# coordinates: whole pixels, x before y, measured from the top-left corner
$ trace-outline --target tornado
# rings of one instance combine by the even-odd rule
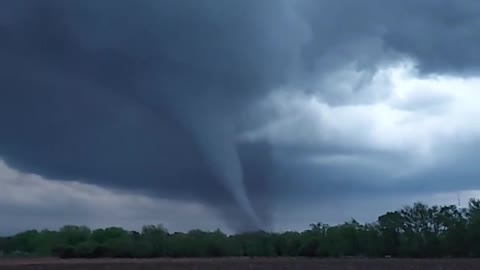
[[[205,102],[205,99],[199,99],[194,102],[192,101],[188,102],[188,108],[181,105],[181,102],[175,102],[176,106],[171,107],[172,110],[183,123],[186,128],[191,132],[192,136],[210,169],[216,178],[230,194],[233,200],[250,220],[249,221],[253,228],[260,229],[264,227],[263,223],[260,219],[248,196],[243,177],[243,170],[235,142],[235,131],[232,119],[227,114],[212,105],[216,103],[211,101]]]
[[[201,129],[197,124],[193,128],[195,138],[198,142],[199,147],[204,154],[207,162],[217,178],[221,181],[224,186],[231,194],[234,200],[251,220],[253,226],[258,229],[262,229],[263,225],[252,205],[248,197],[243,179],[243,174],[242,167],[236,147],[233,141],[233,128],[230,121],[219,119],[216,121],[211,121],[210,124],[214,124],[216,128]],[[194,121],[193,123],[202,123]]]
[[[171,112],[184,128],[190,132],[192,139],[201,153],[207,165],[217,181],[227,190],[232,198],[234,203],[242,210],[244,215],[249,219],[250,228],[262,229],[265,225],[259,217],[248,196],[244,181],[242,164],[235,144],[236,132],[234,126],[234,121],[231,116],[233,114],[220,105],[222,100],[221,95],[199,97],[195,99],[183,93],[191,93],[192,89],[186,90],[182,93],[174,93],[166,91],[158,91],[147,86],[159,84],[154,81],[144,81],[147,87],[143,88],[137,95],[128,97],[146,106],[156,113],[161,113],[161,108],[166,109]]]

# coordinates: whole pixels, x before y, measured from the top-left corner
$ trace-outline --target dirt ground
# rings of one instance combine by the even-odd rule
[[[0,270],[7,269],[30,270],[56,269],[63,270],[131,270],[135,269],[158,270],[242,270],[250,269],[259,270],[323,270],[382,270],[386,269],[399,270],[459,270],[480,269],[480,259],[421,259],[417,260],[409,259],[315,259],[293,258],[236,258],[214,259],[98,259],[92,260],[82,259],[66,260],[42,258],[43,259],[0,259]]]

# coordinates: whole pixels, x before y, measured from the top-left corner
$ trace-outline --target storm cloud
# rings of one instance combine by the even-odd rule
[[[234,120],[243,108],[289,76],[288,70],[296,58],[299,37],[278,42],[284,36],[298,35],[284,3],[260,2],[174,1],[107,1],[96,3],[52,1],[37,3],[20,1],[4,3],[1,32],[6,42],[2,43],[2,97],[1,122],[4,123],[0,150],[5,161],[14,168],[51,178],[79,180],[97,184],[151,191],[162,196],[200,200],[217,205],[237,205],[256,227],[267,221],[258,220],[247,194],[247,188],[253,193],[265,184],[245,180],[236,142],[236,129]],[[247,173],[255,179],[267,175],[260,169]],[[269,151],[267,147],[259,147],[259,151]],[[258,151],[254,147],[244,146],[251,151]]]
[[[474,154],[467,151],[480,135],[478,125],[464,119],[475,114],[480,101],[475,93],[480,57],[477,51],[480,4],[473,1],[325,1],[293,0],[239,1],[109,0],[96,2],[48,0],[42,1],[13,0],[0,3],[0,83],[0,157],[10,168],[52,179],[79,181],[104,187],[137,192],[159,198],[199,202],[219,211],[232,228],[239,230],[271,227],[274,206],[320,203],[347,195],[353,197],[383,192],[403,193],[453,190],[450,182],[459,177],[466,178],[464,184],[454,189],[478,189],[473,179],[477,172],[473,167]],[[461,165],[451,160],[452,155],[463,157]],[[438,173],[439,165],[451,173]]]

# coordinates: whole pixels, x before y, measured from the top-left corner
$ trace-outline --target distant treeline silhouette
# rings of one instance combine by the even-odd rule
[[[65,226],[58,231],[39,231],[33,230],[20,233],[10,237],[0,238],[0,252],[5,256],[56,256],[64,258],[134,257],[139,258],[168,257],[211,257],[234,256],[260,256],[264,257],[285,256],[305,256],[328,257],[351,256],[382,257],[386,256],[399,257],[480,257],[480,200],[471,199],[467,208],[459,208],[454,205],[446,206],[429,206],[422,203],[416,203],[393,212],[389,212],[379,217],[376,223],[360,224],[354,220],[333,227],[323,223],[311,224],[310,229],[300,232],[271,233],[262,231],[232,235],[227,235],[218,230],[211,232],[193,230],[187,233],[170,233],[161,226],[145,226],[141,232],[129,231],[115,227],[94,230],[81,226]]]

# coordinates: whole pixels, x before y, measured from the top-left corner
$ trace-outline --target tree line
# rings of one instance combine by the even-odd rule
[[[45,230],[41,231],[33,230],[27,231],[8,237],[0,238],[0,253],[6,256],[57,256],[63,258],[77,258],[121,257],[130,258],[178,257],[260,256],[265,257],[288,256],[304,256],[327,257],[352,256],[375,257],[480,257],[480,200],[471,199],[467,208],[460,208],[454,205],[446,206],[429,206],[420,202],[393,212],[388,212],[380,216],[376,222],[368,224],[361,224],[354,220],[335,226],[330,226],[323,223],[311,224],[309,229],[302,232],[291,232],[275,233],[262,231],[227,235],[219,230],[209,232],[198,230],[193,230],[186,233],[177,232],[171,233],[161,226],[146,226],[139,232],[126,230],[116,227],[92,230],[83,226],[65,226],[57,231]]]

